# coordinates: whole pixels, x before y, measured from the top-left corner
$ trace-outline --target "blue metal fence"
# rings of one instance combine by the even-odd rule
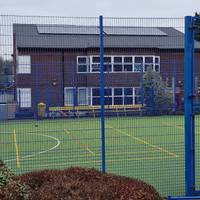
[[[14,92],[12,105],[16,108],[11,111],[15,115],[12,120],[6,119],[0,121],[0,141],[1,159],[5,162],[17,173],[49,168],[54,169],[60,169],[72,166],[92,167],[103,171],[125,176],[141,179],[154,186],[163,196],[174,195],[183,195],[191,183],[185,183],[185,169],[189,169],[185,162],[185,158],[190,159],[189,151],[184,147],[191,141],[186,137],[187,144],[184,143],[184,104],[183,100],[184,92],[183,86],[184,80],[184,23],[184,19],[148,18],[102,18],[78,18],[56,17],[0,16],[0,40],[4,42],[0,47],[0,57],[4,60],[12,60],[14,75]]]
[[[105,135],[105,121],[104,104],[104,86],[105,88],[104,79],[104,38],[103,21],[103,16],[101,16],[99,17],[100,31],[100,67],[101,79],[100,77],[101,83],[101,124],[102,142],[102,170],[105,174],[106,170],[106,158]]]
[[[194,123],[193,102],[193,98],[195,94],[194,91],[195,80],[194,77],[194,34],[191,28],[188,28],[193,26],[193,21],[192,17],[186,17],[185,22],[185,29],[186,27],[185,36],[185,127],[186,157],[186,194],[188,195],[192,195],[195,189],[195,154],[190,152],[194,151],[195,142]]]
[[[184,99],[185,107],[185,168],[186,190],[186,197],[168,197],[172,200],[185,199],[200,199],[200,193],[198,183],[198,173],[199,169],[198,148],[199,139],[198,132],[198,102],[199,101],[198,96],[199,96],[198,91],[199,84],[197,80],[199,75],[199,59],[198,55],[199,49],[199,40],[196,41],[196,35],[198,36],[200,33],[199,26],[198,28],[196,23],[199,17],[186,16],[185,19],[185,58],[184,73],[185,87],[184,85],[185,93]]]

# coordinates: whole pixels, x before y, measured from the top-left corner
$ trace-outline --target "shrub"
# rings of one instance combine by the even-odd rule
[[[3,200],[21,200],[30,199],[28,196],[29,191],[29,187],[24,183],[18,180],[15,180],[15,178],[14,174],[7,166],[4,162],[0,160],[0,199]]]
[[[13,179],[14,175],[11,171],[6,165],[3,161],[0,160],[0,188],[6,185]]]

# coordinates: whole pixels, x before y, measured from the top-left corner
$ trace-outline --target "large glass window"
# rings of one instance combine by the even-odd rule
[[[100,57],[98,56],[93,56],[91,60],[92,60],[91,67],[91,71],[94,72],[100,72]]]
[[[107,72],[111,72],[112,70],[112,66],[111,57],[104,57],[104,71]]]
[[[160,58],[161,57],[152,55],[153,56],[148,55],[144,56],[145,55],[131,56],[128,55],[124,56],[105,56],[104,59],[104,72],[142,72],[146,71],[149,66],[151,66],[153,70],[159,72],[160,70]],[[78,72],[100,72],[100,56],[88,56],[90,57],[83,56],[79,56],[77,60],[78,64]]]
[[[23,108],[27,108],[31,107],[31,88],[17,88],[17,99],[19,106],[19,107]]]
[[[148,67],[152,67],[153,71],[154,69],[154,57],[152,56],[146,56],[145,58],[144,71],[147,71]]]
[[[65,88],[64,91],[65,91],[64,95],[65,99],[65,106],[73,106],[74,104],[74,100],[75,90],[72,88]]]
[[[100,103],[100,96],[101,96],[100,92],[100,88],[92,88],[92,98],[91,96],[92,100],[92,105],[100,105],[101,101]],[[107,105],[112,105],[112,88],[105,88],[104,91],[104,104]]]
[[[114,105],[123,105],[123,88],[114,88]]]
[[[112,89],[110,88],[105,88],[104,91],[104,104],[107,105],[112,105]]]
[[[105,88],[104,91],[104,99],[105,105],[134,105],[138,99],[135,99],[135,88],[130,87],[126,88],[122,88],[118,87],[120,88]],[[100,88],[91,88],[91,97],[88,98],[91,98],[91,105],[100,105]],[[140,96],[142,95],[138,94],[137,93],[138,98],[142,98]],[[88,92],[84,92],[84,94],[86,93]],[[136,103],[140,103],[139,101]]]
[[[134,104],[134,100],[133,95],[134,97],[133,92],[133,88],[124,88],[124,103],[125,105],[129,105]]]
[[[92,105],[100,105],[100,88],[92,88]]]
[[[114,57],[113,71],[116,72],[122,72],[123,71],[122,58],[121,56],[118,56]]]
[[[88,72],[89,60],[88,62],[89,57],[88,59],[85,55],[85,57],[79,57],[77,58],[78,72],[82,72],[83,73],[84,72]]]
[[[88,105],[88,89],[86,88],[79,88],[78,91],[78,105]]]
[[[155,70],[156,72],[160,72],[160,58],[161,57],[157,56],[155,58]]]
[[[133,70],[133,57],[127,56],[125,56],[124,59],[124,71],[127,72],[132,72]]]
[[[30,74],[31,72],[31,57],[28,55],[21,55],[19,56],[18,57],[18,61],[17,59],[18,63],[17,68],[17,73],[20,74]]]
[[[100,57],[98,56],[92,56],[91,59],[92,63],[91,61],[91,72],[100,72]],[[111,56],[108,56],[104,57],[104,71],[107,72],[111,72],[112,70],[112,65]]]
[[[135,96],[134,94],[135,100],[135,104],[142,104],[143,103],[142,100],[142,93],[144,92],[142,88],[138,87],[136,88],[134,88]]]
[[[134,61],[134,72],[143,72],[143,57],[141,56],[135,56]]]

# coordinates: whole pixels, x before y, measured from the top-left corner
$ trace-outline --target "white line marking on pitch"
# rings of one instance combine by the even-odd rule
[[[34,154],[24,156],[20,157],[20,159],[24,159],[37,156],[38,155],[43,154],[56,149],[61,143],[61,142],[58,138],[44,134],[32,133],[26,133],[29,134],[37,135],[50,138],[58,142],[57,143],[57,144],[49,149],[34,153]],[[14,159],[10,159],[3,161],[5,162],[9,162],[14,161],[17,159],[15,158]]]

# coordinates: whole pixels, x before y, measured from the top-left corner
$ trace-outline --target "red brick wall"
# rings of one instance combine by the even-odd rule
[[[55,51],[39,51],[35,50],[33,51],[21,51],[20,54],[27,54],[31,55],[31,67],[32,73],[27,75],[22,74],[16,76],[16,81],[17,87],[28,87],[32,88],[32,100],[33,108],[35,109],[38,103],[41,102],[48,104],[48,106],[63,106],[63,98],[64,96],[63,87],[95,87],[100,86],[100,74],[98,73],[77,74],[77,56],[84,55],[98,55],[99,51],[91,50],[87,52],[83,51],[65,51],[64,54],[61,50]],[[165,80],[168,79],[171,85],[171,78],[174,72],[174,67],[176,70],[176,81],[183,81],[184,57],[183,51],[179,51],[151,49],[147,50],[135,49],[124,49],[120,51],[119,49],[116,51],[112,49],[108,50],[105,50],[105,55],[153,55],[160,56],[160,71],[164,81]],[[141,73],[126,73],[105,73],[105,86],[108,85],[111,87],[132,87],[140,85],[141,77]],[[200,59],[200,54],[198,54],[198,59]],[[57,84],[53,86],[53,82]],[[63,66],[63,61],[64,63],[64,69]]]

